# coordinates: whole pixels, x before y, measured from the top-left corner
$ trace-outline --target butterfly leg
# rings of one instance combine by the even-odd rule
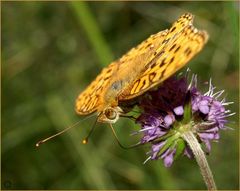
[[[115,138],[116,139],[119,146],[124,149],[129,149],[137,147],[141,145],[142,145],[142,143],[138,143],[130,146],[128,147],[122,145],[112,125],[113,124],[109,124]]]

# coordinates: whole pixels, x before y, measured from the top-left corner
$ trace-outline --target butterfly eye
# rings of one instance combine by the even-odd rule
[[[107,118],[111,120],[114,120],[117,116],[117,115],[116,111],[110,108],[109,108],[105,110],[104,113]]]

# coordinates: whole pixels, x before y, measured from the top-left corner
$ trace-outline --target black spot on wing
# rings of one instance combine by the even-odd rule
[[[191,51],[192,52],[190,48],[189,47],[185,49],[184,53],[185,53],[188,57],[190,53],[191,55]]]
[[[174,57],[172,57],[169,63],[170,64],[174,61]]]
[[[166,58],[164,58],[161,63],[159,67],[161,67],[165,65],[166,63]]]
[[[177,50],[179,50],[181,46],[179,45],[174,52],[175,53],[179,51]]]
[[[142,83],[142,85],[143,87],[146,83],[146,79],[144,79]]]
[[[168,50],[171,51],[175,48],[176,44],[175,44]]]
[[[156,66],[156,62],[154,62],[150,67],[151,69],[155,67]]]
[[[138,79],[134,84],[134,89],[131,90],[132,94],[134,94],[136,90],[136,89],[138,86],[140,82],[140,79]]]
[[[176,28],[177,27],[172,27],[174,28],[171,28],[170,32],[173,32]]]
[[[104,78],[104,81],[109,79],[111,76],[108,76]]]
[[[153,72],[149,74],[149,81],[152,82],[154,78],[156,75],[156,74],[157,73]]]
[[[113,70],[111,68],[107,70],[106,73],[107,74],[111,72]]]
[[[166,73],[166,67],[161,73],[159,80],[160,79],[164,76],[165,71]]]
[[[164,44],[168,43],[170,39],[168,38],[169,39],[164,39],[162,42],[162,44]]]

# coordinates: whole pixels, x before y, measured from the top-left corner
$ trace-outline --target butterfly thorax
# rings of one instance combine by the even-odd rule
[[[106,92],[104,92],[104,96],[102,98],[102,104],[99,106],[98,111],[100,113],[98,119],[99,122],[108,123],[114,123],[119,119],[119,115],[122,111],[122,110],[118,105],[118,96],[121,90],[128,82],[126,79],[124,80],[117,80],[110,83],[109,87],[108,87]]]
[[[121,70],[116,70],[117,75],[113,75],[111,80],[105,92],[103,93],[102,102],[101,106],[98,108],[99,114],[100,112],[98,119],[99,122],[108,123],[114,123],[119,119],[119,115],[124,111],[119,107],[118,98],[124,88],[128,86],[130,82],[131,82],[136,78],[139,71],[134,70],[130,70],[133,71],[130,76],[128,71],[128,73],[127,73],[120,69]],[[141,69],[139,66],[137,70]],[[122,66],[119,64],[120,65],[118,69]]]
[[[121,58],[119,61],[115,71],[111,78],[111,79],[103,94],[104,95],[103,97],[102,104],[103,102],[103,107],[105,107],[109,105],[113,107],[118,106],[118,98],[121,94],[124,89],[125,91],[127,87],[140,75],[142,70],[144,70],[144,65],[140,63],[142,59],[139,57],[139,65],[140,66],[136,67],[135,63],[129,63],[128,67],[127,67],[121,62]]]

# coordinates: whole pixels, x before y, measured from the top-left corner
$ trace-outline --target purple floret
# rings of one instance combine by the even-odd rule
[[[225,128],[225,124],[227,123],[227,117],[233,115],[230,111],[225,109],[225,106],[231,103],[225,103],[225,100],[219,101],[218,98],[222,95],[223,91],[213,93],[214,88],[210,81],[208,93],[203,94],[196,88],[197,80],[194,74],[190,85],[188,85],[186,77],[179,78],[173,77],[166,80],[163,83],[157,90],[151,91],[140,102],[139,106],[142,110],[141,115],[137,118],[137,123],[141,124],[141,131],[143,134],[141,141],[142,144],[149,143],[151,144],[151,151],[147,153],[150,155],[146,161],[151,160],[163,159],[165,167],[170,167],[174,161],[174,157],[177,152],[174,144],[168,147],[164,147],[169,136],[165,139],[164,137],[170,133],[174,135],[175,129],[177,131],[184,119],[185,106],[190,103],[191,113],[191,117],[188,124],[192,124],[194,132],[197,137],[206,147],[206,152],[210,153],[211,147],[211,142],[216,141],[220,138],[219,134],[219,130]],[[187,144],[185,144],[182,154],[183,154],[190,158],[194,157],[191,150]]]

